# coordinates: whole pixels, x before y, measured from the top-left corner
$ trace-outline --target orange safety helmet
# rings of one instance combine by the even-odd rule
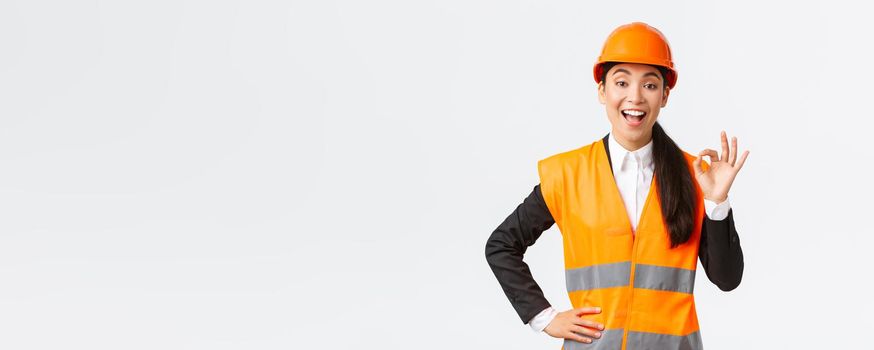
[[[604,63],[609,62],[640,63],[665,67],[669,73],[665,78],[668,87],[672,89],[676,83],[677,75],[672,59],[671,50],[666,38],[658,29],[641,22],[634,22],[616,28],[609,36],[605,42],[602,51],[594,68],[594,77],[596,82],[600,82]]]

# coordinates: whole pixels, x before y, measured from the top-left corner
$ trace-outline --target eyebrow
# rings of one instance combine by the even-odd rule
[[[661,77],[655,73],[653,72],[649,72],[645,74],[644,73],[644,77],[651,76],[655,77],[660,80],[661,80]]]
[[[630,75],[631,73],[627,70],[620,68],[616,70],[612,75],[614,75],[618,73],[623,72]]]
[[[615,73],[611,74],[614,75],[621,72],[624,73],[631,75],[631,73],[627,70],[620,68],[613,72]],[[653,76],[660,80],[661,80],[661,77],[657,74],[653,72],[648,72],[643,76],[645,77],[649,76]]]

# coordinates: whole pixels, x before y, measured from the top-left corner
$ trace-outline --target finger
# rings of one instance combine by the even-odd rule
[[[581,318],[576,318],[578,319],[573,320],[573,324],[587,327],[600,330],[603,330],[604,328],[603,324],[594,321]]]
[[[584,327],[576,326],[571,327],[571,331],[577,334],[580,334],[588,337],[597,339],[600,338],[601,334],[599,331]]]
[[[739,161],[735,167],[736,171],[739,171],[743,165],[746,159],[750,152],[747,150],[742,154],[740,159]]]
[[[737,154],[738,150],[737,145],[737,139],[736,137],[732,137],[732,146],[729,159],[729,165],[730,163],[733,167],[734,166],[737,158]]]
[[[721,135],[721,141],[722,151],[721,158],[723,161],[727,160],[730,152],[728,144],[726,132],[722,130]]]
[[[711,149],[705,149],[699,153],[699,156],[706,156],[710,157],[710,163],[713,164],[719,161],[718,155],[716,151]]]
[[[592,339],[583,336],[573,332],[568,331],[562,336],[563,338],[572,340],[583,343],[591,343]]]
[[[574,309],[574,313],[575,315],[586,314],[598,314],[602,311],[600,307],[582,307],[580,308]]]

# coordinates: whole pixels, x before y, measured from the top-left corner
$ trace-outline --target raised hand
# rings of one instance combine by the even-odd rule
[[[601,332],[605,327],[601,324],[596,322],[581,318],[580,315],[591,314],[597,314],[601,312],[600,307],[582,307],[558,313],[554,319],[548,324],[544,331],[552,337],[568,339],[583,343],[591,343],[595,339],[600,338]]]
[[[737,158],[737,138],[732,136],[732,145],[729,149],[726,133],[722,130],[721,135],[722,153],[721,158],[715,150],[709,149],[702,150],[696,159],[693,163],[696,174],[696,178],[706,199],[719,203],[723,202],[727,197],[730,188],[737,174],[743,165],[750,151],[746,150],[738,161]],[[701,164],[703,156],[710,156],[710,165],[708,170],[703,170]]]

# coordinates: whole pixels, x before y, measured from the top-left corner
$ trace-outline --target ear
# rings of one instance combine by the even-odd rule
[[[665,87],[663,95],[661,102],[661,107],[663,108],[666,106],[670,92],[670,88]]]
[[[599,102],[603,105],[607,104],[606,103],[606,98],[604,82],[599,82],[598,85],[598,96]]]

